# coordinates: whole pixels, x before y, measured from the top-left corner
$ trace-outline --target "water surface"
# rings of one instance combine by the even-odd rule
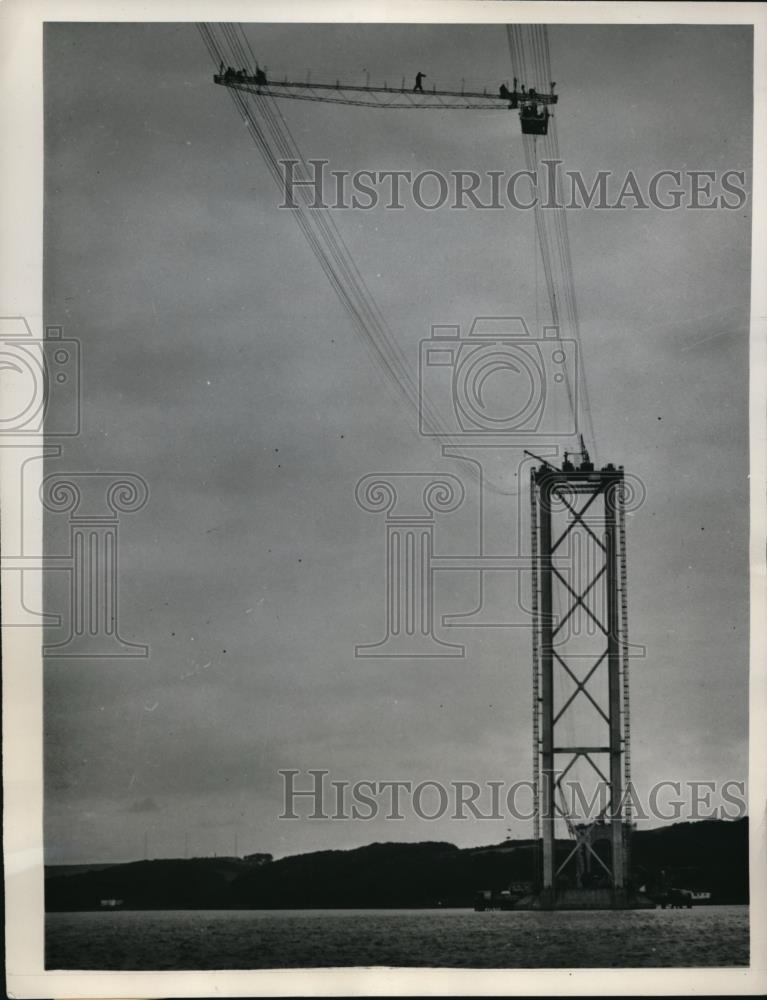
[[[484,912],[460,909],[443,910],[131,911],[47,914],[46,921],[46,967],[50,969],[115,970],[188,970],[361,966],[519,968],[696,966],[741,966],[749,964],[748,907],[721,906],[679,910],[521,912]]]

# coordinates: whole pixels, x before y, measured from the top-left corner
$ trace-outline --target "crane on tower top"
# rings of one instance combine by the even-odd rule
[[[310,81],[269,80],[265,70],[257,66],[254,73],[221,65],[213,78],[216,84],[259,96],[387,109],[478,110],[518,110],[523,134],[546,135],[548,131],[549,106],[558,103],[558,96],[554,91],[556,85],[552,82],[548,93],[540,93],[533,87],[527,87],[514,78],[512,90],[503,82],[497,92],[456,90],[423,89],[421,80],[426,74],[417,73],[415,87],[407,88],[403,77],[400,87],[345,84],[338,80],[331,83],[314,83]]]

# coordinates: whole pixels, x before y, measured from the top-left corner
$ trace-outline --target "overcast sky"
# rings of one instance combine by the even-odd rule
[[[465,659],[356,660],[353,646],[384,637],[384,521],[354,504],[354,484],[370,471],[464,470],[415,433],[414,418],[386,386],[288,212],[278,211],[276,189],[224,90],[212,84],[209,58],[194,26],[52,24],[45,35],[45,318],[82,342],[84,429],[54,468],[137,472],[150,484],[150,503],[120,524],[120,629],[124,639],[151,645],[148,661],[50,661],[46,670],[46,850],[52,863],[142,858],[146,834],[151,856],[198,854],[263,850],[278,854],[386,840],[446,839],[465,846],[530,834],[529,824],[500,822],[281,822],[281,768],[329,768],[334,779],[522,780],[530,771],[530,637],[527,629],[439,631],[442,638],[467,645]],[[567,213],[599,459],[623,465],[646,484],[647,501],[629,522],[630,628],[648,654],[631,668],[635,782],[744,779],[747,771],[747,375],[750,208],[737,211],[587,211]],[[550,27],[560,149],[567,169],[649,177],[660,169],[751,170],[751,33],[746,27]],[[545,318],[531,212],[408,211],[338,212],[334,218],[414,372],[431,323],[469,324],[476,314]],[[511,75],[503,26],[252,26],[248,38],[271,74],[396,82],[420,69],[439,86],[496,85]],[[331,169],[519,170],[525,166],[517,117],[499,112],[388,112],[293,101],[281,107],[304,156],[328,158]],[[475,542],[476,488],[468,478],[465,507],[437,523],[438,551],[470,551]],[[436,595],[440,614],[471,609],[477,584],[470,574],[453,574]],[[50,546],[66,547],[66,518],[50,524]]]

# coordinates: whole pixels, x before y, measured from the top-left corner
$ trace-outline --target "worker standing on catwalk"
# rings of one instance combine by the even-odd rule
[[[418,91],[423,92],[422,81],[427,75],[419,71],[416,75],[414,88],[413,89],[414,93]]]

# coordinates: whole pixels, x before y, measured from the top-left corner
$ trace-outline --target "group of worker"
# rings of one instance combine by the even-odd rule
[[[534,101],[539,96],[534,87],[530,87],[527,91],[523,83],[518,92],[518,80],[514,76],[513,85],[513,90],[510,92],[505,84],[501,84],[499,90],[500,96],[505,99],[509,99],[517,101],[521,98],[527,101]],[[550,82],[550,92],[553,97],[556,82]]]
[[[251,76],[246,69],[237,70],[230,66],[225,69],[222,61],[219,68],[219,74],[226,81],[254,82],[258,85],[267,85],[268,81],[265,71],[259,67],[256,68],[255,76]]]
[[[500,97],[510,101],[510,108],[515,109],[522,103],[521,115],[525,118],[534,118],[540,120],[545,120],[550,116],[547,107],[539,113],[537,100],[540,96],[533,86],[526,90],[524,83],[518,91],[518,80],[514,76],[513,83],[513,90],[509,91],[508,87],[504,84],[500,84],[499,93]],[[553,98],[556,82],[550,82],[550,93]]]

